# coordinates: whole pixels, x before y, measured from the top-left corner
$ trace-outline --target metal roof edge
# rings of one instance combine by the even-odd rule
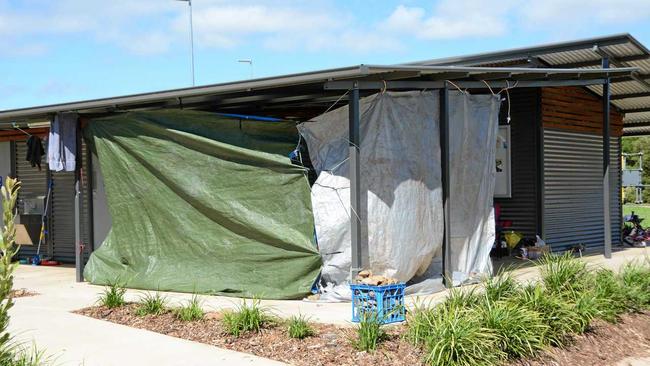
[[[620,33],[611,35],[570,41],[549,43],[531,47],[520,47],[494,52],[486,52],[467,55],[425,60],[409,63],[406,65],[440,65],[470,63],[477,63],[495,61],[504,57],[515,58],[534,57],[535,55],[552,49],[556,52],[568,51],[583,48],[587,45],[599,45],[603,46],[630,42],[645,52],[650,53],[639,41],[628,33]]]

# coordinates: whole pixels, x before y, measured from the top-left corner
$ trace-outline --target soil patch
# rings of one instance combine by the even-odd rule
[[[584,365],[594,366],[617,365],[622,360],[629,358],[634,358],[650,356],[650,313],[642,313],[640,314],[628,314],[621,317],[621,321],[617,324],[611,324],[598,320],[593,323],[589,331],[581,335],[574,336],[571,345],[565,348],[552,348],[535,359],[521,360],[510,364],[520,366],[531,366]]]
[[[120,324],[148,330],[179,338],[186,339],[272,359],[295,365],[359,365],[363,366],[398,365],[420,365],[424,354],[417,348],[402,340],[399,335],[403,330],[403,326],[395,326],[387,327],[388,339],[381,344],[374,353],[360,352],[350,345],[350,340],[354,335],[354,329],[321,324],[311,324],[316,332],[315,336],[300,340],[289,338],[285,325],[281,323],[265,328],[259,333],[248,333],[236,338],[227,334],[221,325],[219,313],[208,313],[205,320],[192,322],[181,322],[170,311],[158,316],[135,316],[136,304],[129,304],[124,307],[113,309],[98,306],[82,309],[75,313]]]
[[[10,291],[9,296],[9,297],[14,298],[27,297],[34,296],[38,295],[38,293],[22,288],[20,289],[15,289]]]

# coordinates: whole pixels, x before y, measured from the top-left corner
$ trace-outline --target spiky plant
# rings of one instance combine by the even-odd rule
[[[4,185],[0,189],[2,197],[3,225],[0,240],[0,363],[13,359],[13,347],[11,347],[11,336],[7,329],[9,322],[9,316],[8,311],[14,304],[10,296],[13,285],[13,274],[18,264],[12,262],[13,258],[20,248],[15,243],[16,229],[14,220],[15,218],[15,210],[18,193],[21,187],[20,182],[13,178],[7,177]]]
[[[188,322],[193,321],[201,320],[205,317],[205,313],[201,305],[201,301],[196,294],[193,294],[192,298],[183,306],[175,310],[175,315],[179,320]]]
[[[100,295],[98,302],[102,305],[108,308],[115,308],[120,307],[126,304],[125,298],[126,288],[118,281],[120,280],[115,280],[115,282],[110,283],[105,287],[104,291]]]
[[[303,339],[307,337],[313,336],[315,334],[314,330],[310,325],[307,318],[301,314],[297,316],[293,316],[289,319],[288,326],[288,334],[290,338]]]
[[[375,312],[364,312],[356,329],[357,337],[352,342],[354,347],[361,351],[374,351],[377,347],[379,343],[386,339],[387,335],[383,328],[383,319]]]
[[[166,310],[167,299],[158,292],[154,293],[156,294],[147,293],[142,296],[136,310],[136,315],[140,316],[153,315],[159,315],[163,314]]]
[[[260,305],[260,301],[254,298],[250,304],[243,300],[236,310],[225,312],[223,316],[223,324],[227,333],[238,338],[242,333],[251,332],[259,332],[266,325],[273,322],[273,318],[268,313],[266,309]]]

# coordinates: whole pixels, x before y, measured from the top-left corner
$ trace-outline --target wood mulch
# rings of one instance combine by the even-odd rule
[[[27,297],[34,296],[38,295],[38,293],[22,288],[20,289],[15,289],[10,291],[9,296],[9,297],[14,298]]]
[[[402,340],[399,335],[403,330],[402,326],[387,326],[388,339],[380,344],[375,352],[360,352],[352,346],[350,340],[354,335],[354,329],[322,324],[311,324],[316,332],[315,336],[300,340],[289,338],[285,325],[281,324],[263,329],[260,333],[246,333],[237,338],[227,335],[220,322],[221,313],[208,313],[205,320],[190,322],[181,322],[170,311],[158,316],[147,315],[142,317],[135,315],[136,304],[129,304],[123,307],[114,309],[98,306],[82,309],[75,312],[87,316],[133,327],[152,331],[179,338],[195,341],[285,362],[294,365],[358,365],[362,366],[401,365],[419,365],[423,356],[422,352],[417,348]]]
[[[227,334],[220,323],[221,313],[208,313],[205,320],[190,322],[181,322],[170,311],[158,316],[135,316],[136,304],[129,304],[121,308],[113,309],[97,306],[82,309],[74,312],[87,316],[133,327],[152,331],[171,336],[199,342],[285,362],[294,365],[359,365],[363,366],[400,365],[421,365],[424,354],[422,350],[401,339],[400,335],[404,330],[404,326],[387,326],[388,339],[381,344],[375,352],[360,352],[353,347],[350,340],[354,337],[354,329],[322,324],[311,324],[316,331],[315,336],[300,340],[289,338],[285,325],[281,323],[263,329],[261,333],[249,333],[236,338]],[[614,325],[597,321],[587,333],[575,337],[568,348],[551,348],[535,359],[518,360],[510,362],[509,366],[578,365],[600,366],[605,365],[615,365],[625,358],[650,356],[650,313],[624,315],[618,324]]]
[[[616,324],[611,324],[601,321],[595,321],[587,333],[580,335],[574,336],[570,346],[563,348],[552,348],[545,352],[541,356],[531,360],[520,360],[511,364],[513,366],[537,366],[582,365],[595,366],[618,365],[620,361],[629,358],[650,357],[650,313],[630,314],[622,316],[620,322]],[[634,363],[639,366],[642,363]]]

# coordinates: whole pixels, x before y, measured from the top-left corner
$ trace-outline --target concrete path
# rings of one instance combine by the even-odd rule
[[[102,321],[71,313],[70,311],[91,305],[96,301],[96,295],[101,288],[74,282],[74,268],[61,268],[20,266],[16,274],[15,288],[24,288],[40,293],[36,296],[19,298],[11,312],[10,331],[27,344],[31,342],[54,358],[54,364],[64,366],[70,365],[99,366],[117,365],[124,366],[156,365],[160,366],[183,365],[285,365],[278,362],[243,353],[223,349],[195,342],[188,341],[148,331]]]
[[[185,365],[280,365],[281,363],[253,356],[115,324],[74,314],[70,311],[93,305],[103,287],[74,282],[74,268],[64,267],[38,267],[23,265],[18,268],[14,287],[37,292],[39,296],[16,298],[16,306],[12,309],[11,328],[15,335],[19,333],[21,339],[29,342],[33,340],[50,354],[59,356],[57,365]],[[280,317],[303,314],[316,322],[350,325],[351,308],[349,303],[318,303],[302,301],[262,301],[262,305]],[[632,260],[643,260],[650,257],[650,248],[634,248],[615,252],[609,261],[601,255],[584,256],[590,266],[600,266],[616,269]],[[235,308],[241,300],[234,298],[214,296],[201,296],[204,308],[209,311]],[[417,297],[407,297],[406,304],[411,307],[414,303],[435,303],[443,300],[448,293],[441,292],[435,294]],[[539,274],[538,267],[528,266],[514,271],[516,277],[523,281],[534,280]],[[171,307],[191,299],[191,294],[165,293]],[[144,292],[130,289],[126,294],[127,301],[136,301]]]

